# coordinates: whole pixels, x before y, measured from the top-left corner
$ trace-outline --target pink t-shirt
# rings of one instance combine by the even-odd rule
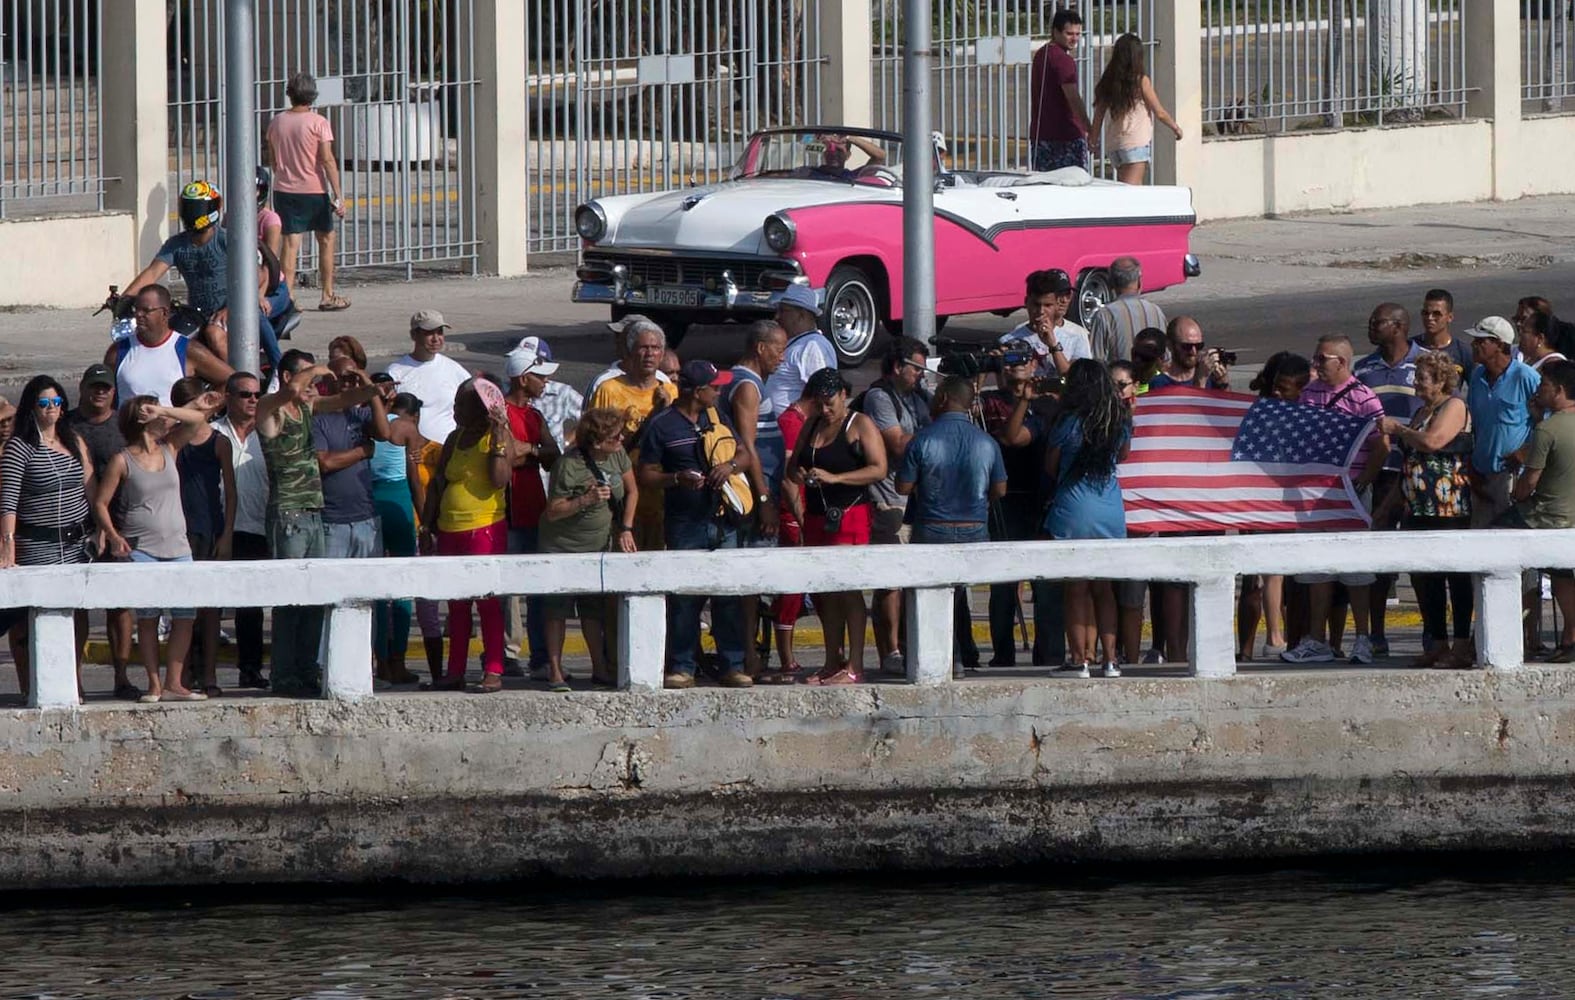
[[[1303,404],[1327,408],[1360,418],[1381,419],[1384,415],[1383,405],[1372,389],[1353,377],[1337,388],[1318,378],[1311,379],[1301,393],[1298,401]],[[1359,451],[1352,466],[1353,472],[1360,472],[1365,466],[1370,450],[1380,435],[1376,425],[1372,433]]]
[[[292,112],[276,115],[268,126],[267,137],[273,152],[274,170],[274,187],[276,191],[295,194],[320,194],[327,193],[317,167],[320,143],[333,141],[334,137],[331,125],[325,117],[314,112]]]
[[[264,238],[269,228],[274,227],[282,228],[282,220],[277,212],[265,206],[261,206],[258,211],[257,222],[257,231],[259,239]]]

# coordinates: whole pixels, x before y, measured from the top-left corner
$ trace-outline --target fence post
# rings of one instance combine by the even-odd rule
[[[618,637],[618,685],[620,689],[647,691],[661,690],[663,686],[667,624],[666,617],[666,598],[660,595],[640,595],[626,594],[618,598],[621,602]]]
[[[1470,117],[1492,121],[1492,189],[1494,198],[1500,200],[1519,197],[1524,189],[1516,169],[1522,157],[1529,154],[1519,147],[1521,112],[1520,7],[1524,0],[1475,0],[1461,4],[1465,47],[1465,83],[1470,89],[1466,111]]]
[[[74,707],[79,704],[77,674],[75,615],[72,609],[34,609],[29,612],[30,625],[29,634],[31,669],[29,705],[35,708],[57,708]]]
[[[1477,662],[1482,668],[1499,669],[1515,669],[1523,666],[1522,581],[1520,572],[1481,574],[1476,578],[1478,615],[1477,638]]]
[[[1153,69],[1153,81],[1160,100],[1172,113],[1184,136],[1179,142],[1164,127],[1156,128],[1154,151],[1154,183],[1188,185],[1195,180],[1201,167],[1203,119],[1203,90],[1202,86],[1203,38],[1200,0],[1155,0],[1153,29],[1157,45]]]
[[[371,658],[372,622],[371,605],[363,604],[339,604],[330,608],[327,623],[327,646],[324,670],[324,693],[327,698],[344,701],[356,701],[373,694]]]
[[[532,178],[528,166],[526,121],[527,109],[526,11],[533,6],[515,0],[474,0],[475,90],[475,188],[480,270],[504,276],[524,274],[527,267],[527,241],[529,230],[529,185],[534,179],[549,183],[551,178]]]
[[[114,0],[101,4],[103,46],[100,55],[100,140],[104,175],[106,179],[105,208],[131,213],[135,238],[124,273],[127,277],[153,258],[162,243],[172,200],[168,187],[168,68],[166,54],[166,0]]]
[[[931,685],[946,683],[952,679],[954,640],[954,587],[947,586],[904,590],[906,627],[904,639],[907,679],[910,684]],[[826,636],[828,646],[834,642],[832,637]]]
[[[1225,576],[1199,581],[1191,586],[1190,615],[1190,650],[1191,672],[1193,676],[1216,678],[1234,676],[1236,672],[1234,627],[1235,577]]]
[[[823,123],[853,126],[869,126],[873,124],[873,65],[871,0],[818,0],[819,16],[819,43],[823,48],[826,68],[821,78],[819,117]],[[812,27],[806,22],[804,30],[806,44]]]

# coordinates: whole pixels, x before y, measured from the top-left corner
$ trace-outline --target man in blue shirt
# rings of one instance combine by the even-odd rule
[[[1472,339],[1473,359],[1476,365],[1469,379],[1467,397],[1474,437],[1472,456],[1472,527],[1485,527],[1511,506],[1512,481],[1523,460],[1517,453],[1528,443],[1531,431],[1531,402],[1541,381],[1538,373],[1511,355],[1516,336],[1513,325],[1504,317],[1490,316],[1465,333]]]
[[[664,491],[664,536],[667,550],[711,550],[740,548],[739,531],[717,517],[720,491],[733,473],[747,472],[754,456],[741,446],[732,458],[713,460],[705,454],[706,438],[720,424],[731,438],[732,422],[717,407],[720,390],[732,381],[732,375],[706,360],[687,361],[678,374],[679,399],[651,417],[644,430],[639,454],[638,481],[641,490]],[[666,688],[686,689],[694,686],[700,642],[700,614],[708,598],[712,604],[712,631],[720,662],[720,684],[729,687],[750,687],[753,681],[745,671],[742,601],[738,596],[707,597],[703,594],[674,594],[667,597],[668,651],[670,667],[663,680]]]
[[[937,419],[916,434],[905,451],[895,485],[900,494],[911,497],[915,508],[912,541],[916,544],[940,544],[989,541],[989,505],[1006,494],[1007,476],[1001,449],[994,439],[970,420],[977,390],[970,379],[953,375],[944,380],[936,397]],[[977,669],[979,654],[972,637],[966,590],[958,587],[955,604],[954,675],[959,666]]]

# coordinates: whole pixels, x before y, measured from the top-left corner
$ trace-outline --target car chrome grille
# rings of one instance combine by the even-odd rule
[[[584,258],[585,265],[623,266],[631,284],[706,286],[708,281],[717,286],[721,283],[724,271],[730,271],[737,286],[743,289],[761,289],[762,275],[769,271],[793,270],[793,265],[788,260],[778,263],[768,260],[746,258],[734,260],[715,258],[678,257],[585,251]]]

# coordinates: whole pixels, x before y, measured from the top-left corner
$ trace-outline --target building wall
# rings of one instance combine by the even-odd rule
[[[140,268],[135,255],[135,224],[132,214],[111,212],[21,220],[0,220],[0,305],[72,308],[94,305],[104,300],[109,283],[125,284]]]

